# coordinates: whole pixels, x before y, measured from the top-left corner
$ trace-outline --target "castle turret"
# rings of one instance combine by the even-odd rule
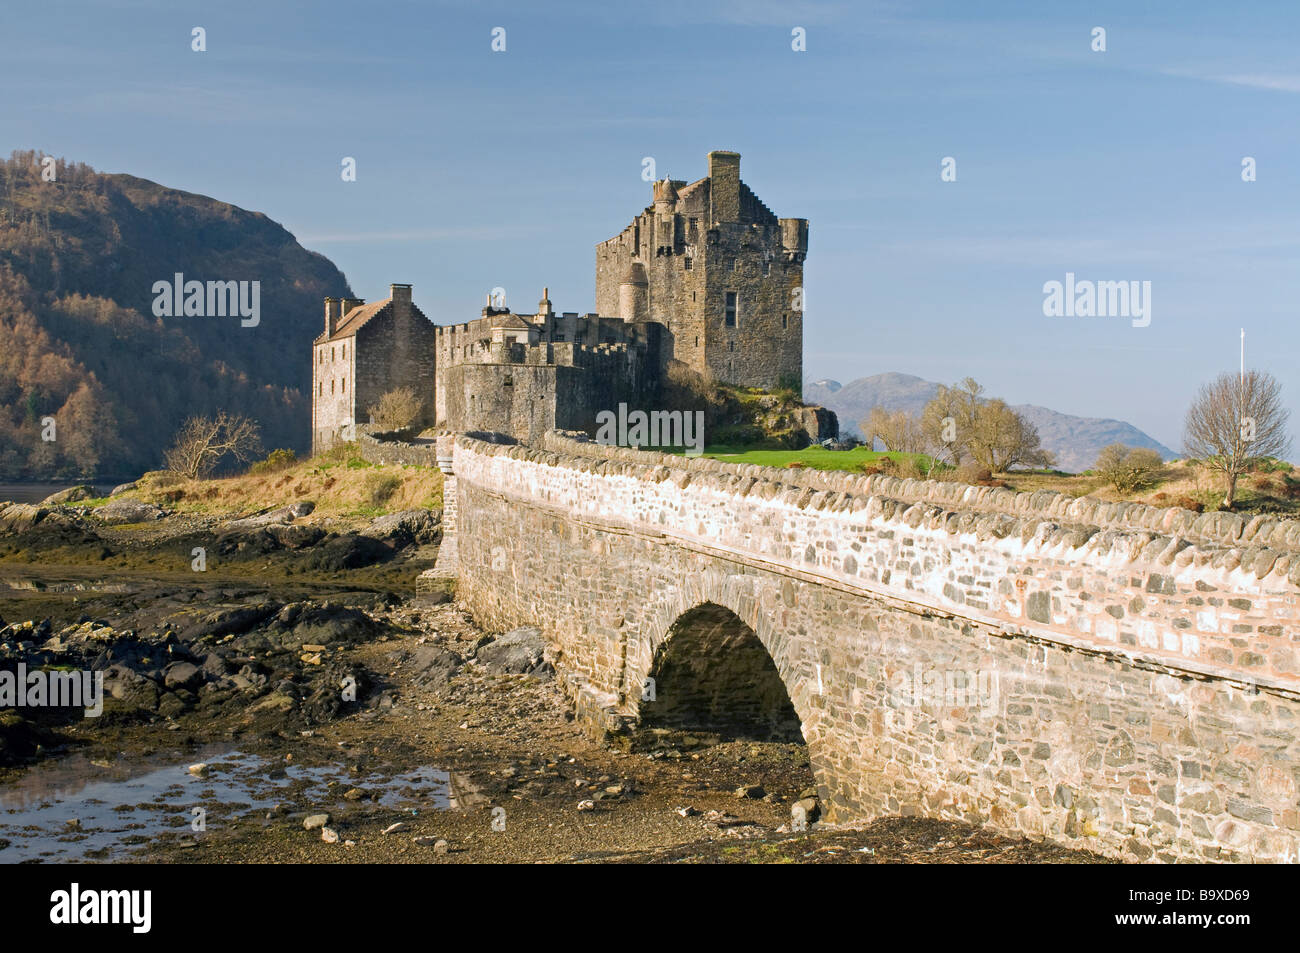
[[[782,250],[787,261],[797,263],[803,262],[806,256],[808,247],[808,220],[800,218],[780,218],[779,222],[781,229]]]
[[[619,316],[627,322],[647,320],[649,283],[645,267],[638,261],[633,261],[629,265],[619,286]]]
[[[671,179],[666,178],[662,180],[658,180],[653,183],[653,198],[656,212],[662,215],[672,214],[674,206],[678,199],[678,193]]]

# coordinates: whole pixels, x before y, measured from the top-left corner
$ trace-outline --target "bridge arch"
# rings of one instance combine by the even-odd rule
[[[701,731],[724,740],[768,740],[804,743],[803,720],[798,714],[777,664],[756,632],[729,608],[707,601],[687,610],[672,623],[653,656],[640,699],[639,720],[641,729]]]

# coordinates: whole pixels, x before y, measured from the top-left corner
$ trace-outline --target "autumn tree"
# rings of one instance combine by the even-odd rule
[[[1205,466],[1223,474],[1224,488],[1223,507],[1231,509],[1234,504],[1238,478],[1260,457],[1281,457],[1288,451],[1290,442],[1287,432],[1288,411],[1281,404],[1279,383],[1270,373],[1252,370],[1240,375],[1223,374],[1200,388],[1187,413],[1184,430],[1184,447],[1187,454],[1202,461]]]
[[[1151,448],[1131,447],[1118,443],[1103,447],[1092,469],[1114,486],[1117,491],[1126,493],[1150,483],[1155,473],[1161,469],[1163,460],[1159,453]]]
[[[261,452],[260,428],[249,418],[222,411],[213,417],[193,416],[187,419],[178,433],[172,446],[164,453],[167,469],[191,479],[207,478],[223,459],[229,456],[240,462],[247,462]]]
[[[927,443],[920,417],[904,410],[890,411],[880,406],[875,406],[870,412],[868,417],[858,424],[871,447],[877,438],[882,442],[888,451],[911,453],[925,453]]]
[[[413,388],[404,386],[385,393],[375,405],[370,406],[368,410],[372,423],[386,430],[397,430],[411,425],[422,413],[422,404]]]
[[[1037,430],[1028,420],[1000,399],[985,399],[983,386],[969,377],[952,387],[941,386],[922,412],[921,427],[928,445],[947,456],[955,463],[967,458],[991,472],[1004,472],[1015,466],[1050,466],[1053,462],[1052,454],[1042,448]]]

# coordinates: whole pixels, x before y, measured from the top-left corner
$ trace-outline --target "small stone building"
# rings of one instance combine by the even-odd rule
[[[354,439],[355,425],[369,423],[369,410],[386,392],[409,385],[425,404],[417,425],[432,425],[436,340],[434,324],[413,304],[410,284],[392,284],[390,298],[366,305],[361,299],[326,298],[324,330],[313,342],[312,425],[312,451],[320,452],[340,441]]]

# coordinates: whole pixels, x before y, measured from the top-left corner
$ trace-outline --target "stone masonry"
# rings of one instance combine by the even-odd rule
[[[312,453],[319,453],[338,442],[356,439],[356,427],[369,421],[368,411],[386,392],[403,386],[412,388],[425,404],[419,424],[432,424],[435,347],[434,326],[413,302],[410,284],[392,284],[389,298],[368,305],[358,299],[325,299],[325,330],[313,341],[312,368]]]
[[[579,715],[598,733],[629,731],[654,709],[641,693],[647,678],[679,678],[665,662],[669,638],[736,640],[738,628],[717,622],[731,617],[754,633],[776,666],[807,742],[819,790],[833,820],[913,813],[990,825],[1132,860],[1295,860],[1300,849],[1300,522],[1210,514],[940,483],[731,465],[600,446],[549,433],[542,447],[500,446],[462,435],[453,441],[460,597],[487,627],[542,626]],[[712,697],[732,690],[746,681],[721,674]]]
[[[653,201],[620,234],[596,246],[596,307],[601,314],[620,314],[625,320],[651,320],[667,329],[663,359],[680,361],[708,379],[771,390],[787,384],[800,392],[802,375],[803,265],[808,249],[808,223],[805,219],[777,218],[740,179],[740,154],[718,150],[708,154],[708,176],[691,183],[666,179],[653,184]]]

